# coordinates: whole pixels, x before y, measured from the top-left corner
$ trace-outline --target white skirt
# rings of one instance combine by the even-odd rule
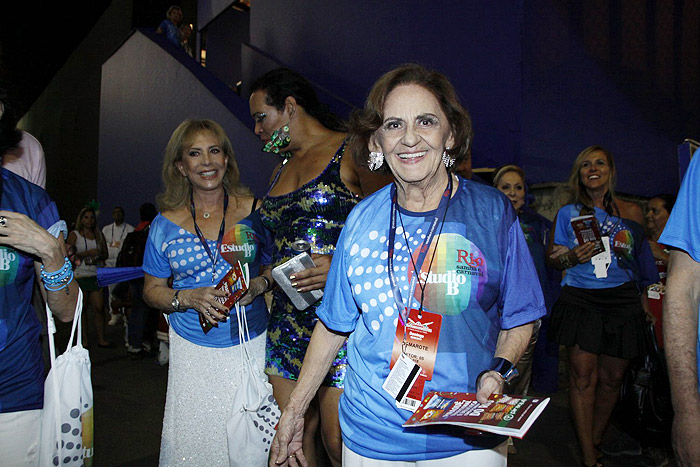
[[[188,341],[169,328],[170,353],[167,392],[160,452],[160,466],[228,466],[228,452],[226,430],[226,423],[232,413],[231,396],[240,383],[244,374],[244,365],[241,359],[240,347],[214,348],[199,346]],[[264,333],[249,341],[250,354],[261,373],[264,367],[266,338]]]

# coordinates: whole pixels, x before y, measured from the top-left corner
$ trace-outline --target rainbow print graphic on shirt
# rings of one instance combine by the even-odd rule
[[[254,261],[257,251],[256,234],[252,228],[243,224],[237,224],[225,234],[222,243],[220,252],[223,258],[230,264],[235,264],[239,261],[243,264]]]
[[[627,260],[633,260],[634,243],[634,239],[631,232],[628,230],[619,230],[612,238],[612,246],[614,251],[618,256]]]
[[[443,233],[438,243],[434,237],[421,268],[420,279],[421,283],[426,284],[424,298],[424,304],[427,309],[446,315],[457,315],[467,308],[471,300],[480,298],[488,278],[486,262],[482,253],[474,244],[459,234],[451,233]],[[421,290],[417,285],[413,297],[420,302]],[[409,268],[408,280],[412,280],[413,269]],[[420,252],[416,251],[412,255],[415,261]],[[437,242],[437,251],[434,250]]]

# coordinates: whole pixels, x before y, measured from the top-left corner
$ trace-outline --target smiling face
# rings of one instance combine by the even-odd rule
[[[502,175],[496,187],[509,198],[515,210],[518,212],[523,205],[525,198],[525,183],[518,173],[514,171],[509,171]]]
[[[416,187],[427,187],[447,175],[442,159],[444,149],[454,144],[449,123],[437,99],[430,91],[416,84],[398,86],[387,95],[384,103],[382,124],[370,139],[370,150],[382,152],[397,183],[407,188]],[[444,184],[437,189],[442,189]]]
[[[290,122],[290,118],[285,109],[281,110],[266,103],[267,96],[264,91],[259,90],[252,93],[249,100],[250,113],[255,122],[255,134],[259,136],[262,141],[266,143],[271,140],[272,133]]]
[[[225,155],[220,143],[214,134],[209,131],[202,131],[197,133],[189,144],[185,144],[183,152],[180,160],[176,162],[176,166],[182,175],[187,177],[192,185],[194,191],[202,190],[206,191],[220,188],[225,174],[228,161],[228,156]]]
[[[587,155],[582,161],[579,171],[580,180],[584,187],[590,191],[608,190],[613,173],[607,156],[602,151],[594,151]]]
[[[670,214],[666,208],[663,200],[659,198],[652,198],[648,204],[648,211],[646,215],[646,225],[650,232],[655,234],[659,234],[663,231]]]

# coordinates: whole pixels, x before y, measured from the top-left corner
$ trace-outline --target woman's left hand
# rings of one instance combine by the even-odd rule
[[[9,246],[40,258],[43,260],[53,256],[63,258],[64,254],[58,240],[54,237],[45,229],[24,214],[8,211],[0,211],[0,244]]]
[[[323,289],[325,287],[327,276],[331,263],[332,255],[328,254],[310,254],[316,266],[315,268],[310,268],[296,273],[289,278],[292,280],[292,286],[295,287],[298,292],[305,292],[313,290]]]
[[[243,306],[249,305],[259,295],[265,292],[268,285],[268,282],[262,277],[258,276],[250,280],[246,293],[239,299],[238,303]]]
[[[483,404],[487,403],[490,395],[495,394],[502,394],[504,384],[503,379],[496,375],[496,371],[489,371],[480,378],[478,382],[479,386],[477,392],[476,398],[479,403]]]

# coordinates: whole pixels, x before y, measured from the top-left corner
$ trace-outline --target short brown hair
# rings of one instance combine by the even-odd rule
[[[176,164],[181,160],[185,150],[192,142],[198,133],[209,132],[217,139],[222,150],[229,158],[223,180],[223,186],[230,195],[241,196],[250,196],[250,191],[240,183],[240,175],[231,143],[223,128],[217,123],[211,120],[184,120],[174,131],[166,147],[162,168],[162,176],[164,191],[156,197],[158,206],[161,211],[176,209],[189,203],[191,190],[191,184],[179,171]]]
[[[369,145],[370,138],[381,125],[383,120],[383,109],[386,97],[397,87],[403,85],[416,84],[431,92],[438,101],[449,122],[455,145],[446,152],[455,159],[454,167],[458,166],[468,155],[469,146],[473,138],[473,132],[470,115],[460,103],[458,96],[454,88],[445,75],[436,71],[428,70],[417,64],[405,64],[386,73],[376,81],[369,94],[364,107],[353,112],[349,121],[350,148],[357,165],[363,167],[368,167]],[[389,173],[388,167],[384,164],[383,169],[385,173]]]

